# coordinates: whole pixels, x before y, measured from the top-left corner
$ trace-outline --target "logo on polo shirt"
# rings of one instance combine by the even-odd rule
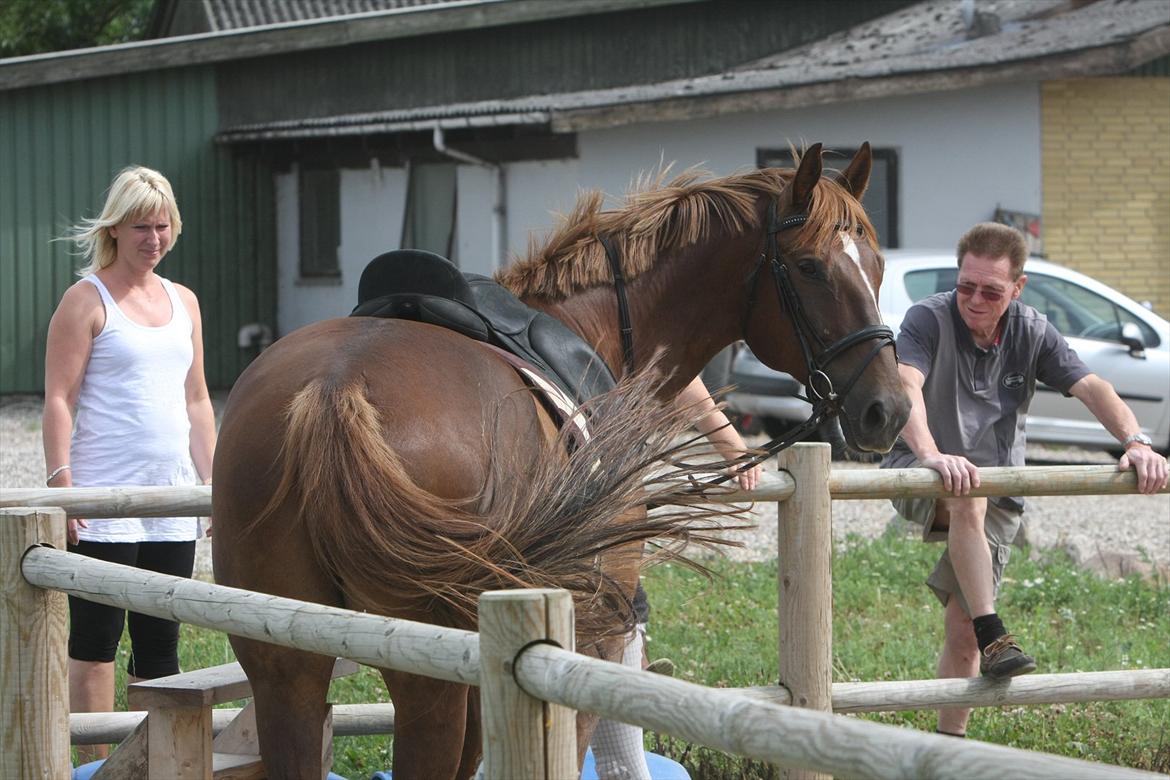
[[[1002,380],[1002,386],[1009,390],[1014,390],[1024,385],[1027,379],[1023,373],[1015,372],[1004,376]]]

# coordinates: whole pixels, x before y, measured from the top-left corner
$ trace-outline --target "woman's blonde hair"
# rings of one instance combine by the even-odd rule
[[[73,226],[63,238],[74,243],[88,262],[78,272],[78,276],[87,276],[112,264],[117,258],[116,240],[109,234],[109,229],[129,219],[134,219],[161,211],[168,213],[171,227],[171,248],[177,243],[182,227],[180,213],[169,182],[162,174],[152,169],[137,165],[124,168],[115,178],[110,186],[103,210],[97,218],[84,218],[80,224]]]

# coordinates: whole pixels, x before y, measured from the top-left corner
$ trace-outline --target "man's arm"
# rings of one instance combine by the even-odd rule
[[[1110,383],[1096,375],[1090,373],[1079,380],[1069,389],[1069,393],[1082,402],[1102,425],[1121,443],[1130,435],[1141,432],[1141,427],[1131,409],[1124,403]],[[1147,494],[1158,492],[1167,485],[1168,469],[1166,459],[1145,444],[1131,442],[1118,462],[1122,470],[1133,468],[1136,472],[1139,492]]]
[[[911,365],[900,363],[898,368],[903,387],[912,403],[911,414],[901,434],[903,439],[923,466],[938,471],[942,478],[945,489],[957,496],[969,494],[971,489],[981,485],[977,467],[963,456],[944,454],[940,452],[928,426],[928,413],[926,409],[922,389],[926,379],[922,371]]]

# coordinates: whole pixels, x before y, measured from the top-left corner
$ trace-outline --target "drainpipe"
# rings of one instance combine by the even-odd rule
[[[493,170],[495,175],[495,197],[493,205],[492,236],[493,255],[492,259],[493,271],[502,268],[505,262],[507,248],[506,197],[506,178],[504,166],[500,163],[488,161],[446,146],[442,127],[436,124],[433,129],[433,146],[436,151],[455,160]]]

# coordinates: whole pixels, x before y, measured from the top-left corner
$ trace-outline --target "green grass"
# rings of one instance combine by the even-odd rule
[[[1170,667],[1170,586],[1138,580],[1106,581],[1075,568],[1064,554],[1051,553],[1035,563],[1016,551],[997,608],[1045,673]],[[852,546],[834,556],[834,682],[932,679],[942,636],[941,606],[923,582],[942,549],[907,538],[890,537]],[[649,573],[645,582],[652,604],[650,657],[672,656],[683,679],[708,685],[731,686],[772,684],[777,681],[776,563],[743,565],[718,563],[716,579],[709,582],[680,566],[663,566]],[[1170,770],[1170,701],[1162,700],[977,709],[968,729],[971,737],[1004,745],[1162,772]],[[685,763],[696,778],[779,778],[778,769],[649,734],[650,747]],[[933,711],[864,714],[865,719],[932,731],[936,723]]]
[[[1051,552],[1034,563],[1017,550],[1009,567],[998,610],[1045,673],[1170,667],[1170,584],[1137,580],[1107,581],[1076,569],[1065,556]],[[652,601],[650,657],[670,656],[676,663],[679,678],[712,686],[733,687],[777,682],[776,564],[736,564],[720,561],[712,564],[717,576],[710,581],[679,565],[662,566],[648,572],[644,583]],[[942,636],[941,607],[922,582],[942,548],[894,535],[871,542],[853,541],[834,557],[834,681],[867,681],[932,678]],[[1161,772],[1170,771],[1170,700],[979,709],[971,719],[970,736],[995,743]],[[682,761],[696,778],[719,780],[780,777],[777,769],[649,733],[647,747]],[[383,737],[337,738],[334,772],[355,780],[391,765],[391,739]],[[185,626],[181,646],[183,669],[203,668],[232,660],[231,650],[222,634]],[[388,700],[378,674],[364,668],[361,674],[334,682],[330,699],[338,704]],[[934,729],[933,711],[861,715],[866,719],[929,731]],[[125,640],[119,658],[119,669],[125,668]]]

